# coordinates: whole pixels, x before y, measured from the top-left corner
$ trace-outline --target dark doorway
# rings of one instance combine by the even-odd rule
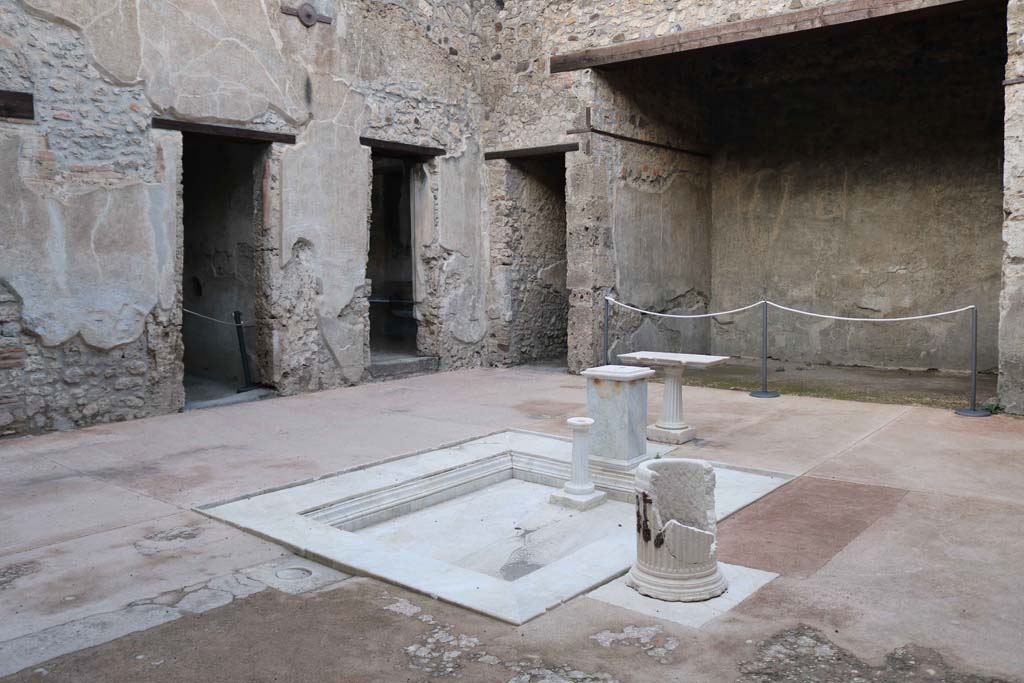
[[[371,282],[370,311],[370,346],[373,363],[384,361],[417,356],[417,324],[414,307],[413,274],[413,240],[412,171],[416,161],[375,155],[373,157],[373,177],[371,217],[367,277]]]
[[[183,134],[183,308],[182,334],[184,349],[186,404],[203,403],[235,395],[247,386],[237,327],[233,324],[235,312],[241,313],[251,384],[259,383],[255,327],[258,290],[256,255],[258,214],[261,202],[257,200],[262,183],[263,161],[268,145],[226,141],[212,136]]]

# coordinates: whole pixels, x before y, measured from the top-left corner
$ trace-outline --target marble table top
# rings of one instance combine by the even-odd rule
[[[673,367],[690,367],[701,369],[721,365],[727,362],[731,357],[696,354],[642,351],[626,354],[621,354],[617,357],[624,363],[631,365]]]
[[[628,382],[640,379],[645,379],[654,375],[655,371],[645,367],[641,368],[624,365],[605,365],[587,369],[579,373],[583,376],[594,379],[618,381]],[[638,365],[637,362],[632,365]]]

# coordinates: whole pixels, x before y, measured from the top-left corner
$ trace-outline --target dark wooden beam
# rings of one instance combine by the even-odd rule
[[[359,137],[360,143],[365,146],[371,147],[374,153],[379,153],[384,156],[407,158],[428,158],[442,156],[448,154],[444,149],[376,139],[365,137]]]
[[[252,143],[275,143],[293,144],[297,141],[295,135],[219,125],[198,123],[155,117],[152,121],[152,128],[157,129],[174,130],[186,133],[199,134],[235,142]]]
[[[550,72],[557,73],[592,68],[600,68],[649,58],[837,26],[865,20],[902,14],[919,15],[957,6],[972,8],[989,4],[986,0],[848,0],[817,7],[732,23],[715,25],[702,29],[682,32],[656,38],[638,40],[550,57]]]
[[[547,157],[559,155],[580,150],[578,142],[561,144],[506,150],[485,152],[484,157],[485,160],[527,158]]]
[[[0,90],[0,117],[27,119],[34,119],[34,98],[32,93],[4,90]]]

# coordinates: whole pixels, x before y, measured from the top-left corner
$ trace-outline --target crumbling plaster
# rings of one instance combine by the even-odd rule
[[[661,202],[660,191],[643,193],[620,174],[623,143],[597,135],[566,132],[585,123],[588,106],[594,125],[616,133],[696,151],[709,140],[701,108],[677,103],[695,95],[696,79],[676,78],[668,89],[656,68],[645,82],[634,70],[548,74],[546,55],[770,15],[828,3],[812,0],[662,0],[470,2],[466,0],[314,1],[335,23],[307,28],[279,11],[279,0],[235,1],[0,0],[0,87],[35,92],[35,123],[0,122],[0,135],[18,138],[18,175],[26,185],[40,174],[60,201],[93,193],[123,193],[151,201],[164,162],[157,150],[179,136],[149,130],[152,115],[296,133],[296,146],[274,145],[268,157],[259,230],[266,232],[258,277],[272,292],[258,312],[264,373],[285,394],[362,381],[368,361],[365,266],[370,151],[357,143],[360,135],[446,148],[448,155],[427,164],[420,199],[432,212],[418,221],[416,291],[420,352],[441,357],[441,368],[486,363],[489,200],[495,189],[487,184],[481,150],[579,141],[582,151],[566,155],[570,368],[577,370],[599,360],[601,296],[633,282],[622,279],[630,252],[612,227],[629,207]],[[12,283],[12,296],[20,302],[17,326],[34,337],[52,328],[51,341],[89,333],[100,356],[144,339],[170,385],[180,381],[176,312],[177,274],[164,281],[129,284],[143,290],[175,289],[172,298],[147,296],[138,315],[107,305],[101,317],[82,322],[60,310],[66,299],[35,303]],[[999,328],[1002,401],[1011,409],[1024,410],[1022,282],[1016,220],[1018,86],[1007,91],[1003,283]],[[698,258],[664,297],[666,310],[702,310],[709,294]],[[705,332],[681,332],[666,324],[641,334],[641,322],[619,317],[615,336],[645,344],[704,342]],[[704,181],[694,159],[665,161],[651,155],[662,171],[676,163],[686,171],[667,170],[661,185],[681,201]],[[1020,71],[1016,0],[1010,4],[1010,78]],[[173,391],[136,412],[163,412],[181,404]],[[150,214],[138,199],[130,223],[145,225]],[[25,231],[20,220],[2,226],[5,234]],[[121,418],[99,412],[91,421]]]
[[[585,149],[569,163],[569,235],[584,233],[620,209],[601,196],[617,169],[615,155],[602,155],[596,135],[572,135],[565,131],[582,126],[586,107],[596,128],[653,142],[712,152],[712,195],[718,182],[724,183],[713,214],[746,209],[733,203],[736,155],[721,159],[711,143],[712,122],[701,120],[700,107],[677,109],[642,101],[671,91],[696,87],[695,96],[709,106],[714,92],[700,93],[700,88],[717,74],[681,72],[680,62],[661,62],[661,80],[655,88],[642,86],[641,65],[549,75],[533,55],[561,53],[789,12],[829,2],[647,2],[624,0],[606,3],[510,2],[497,14],[492,66],[509,86],[503,90],[495,84],[487,105],[494,110],[484,132],[493,147],[504,148],[578,140]],[[843,274],[840,289],[826,287],[800,303],[809,308],[868,315],[908,313],[976,303],[980,306],[980,367],[995,367],[999,245],[994,230],[1000,188],[992,170],[998,166],[998,131],[988,120],[991,98],[999,89],[994,80],[962,69],[952,92],[984,90],[983,101],[960,126],[971,131],[962,141],[938,134],[951,148],[946,155],[919,156],[916,167],[892,160],[889,186],[846,188],[851,197],[872,199],[860,212],[860,223],[901,221],[913,229],[892,238],[900,244],[887,251],[881,238],[872,253],[883,271]],[[792,359],[920,367],[964,368],[967,361],[967,317],[949,324],[941,320],[921,324],[909,336],[891,331],[871,340],[871,330],[853,331],[815,321],[785,326],[772,343]],[[612,288],[611,271],[623,272],[606,239],[597,236],[594,252],[581,254],[576,270],[570,258],[573,311],[570,321],[570,368],[577,369],[599,359],[602,288]],[[1019,293],[1014,263],[1014,210],[1009,193],[1007,199],[999,350],[1003,405],[1020,412],[1024,393]],[[758,249],[720,273],[705,291],[718,309],[760,298],[765,287],[742,284],[757,278]],[[800,258],[813,260],[824,272],[842,262],[792,250],[792,264],[779,268],[791,282],[777,282],[772,295],[780,299],[813,286],[800,273]],[[1015,87],[1006,88],[1006,188],[1017,183],[1014,123]],[[724,352],[754,355],[755,323],[740,339],[730,329],[715,328]],[[737,230],[719,230],[717,216],[711,230],[718,266],[730,248],[739,247]],[[817,75],[824,88],[848,78],[860,62],[872,74],[880,65],[847,55],[839,74]],[[750,177],[759,179],[758,166],[779,167],[762,179],[770,181],[789,173],[781,161],[765,157],[751,164]],[[782,189],[760,183],[745,198],[776,204]],[[1009,79],[1023,71],[1013,57],[1020,49],[1011,6]],[[906,185],[914,198],[906,207],[884,195]],[[867,311],[848,298],[867,283]],[[635,328],[621,329],[612,317],[612,341],[629,338]],[[723,291],[723,283],[738,274],[742,291]],[[999,49],[986,27],[984,52]],[[916,253],[916,262],[902,268],[899,258]],[[644,343],[665,343],[665,335],[651,336]],[[837,177],[838,168],[827,171],[821,182]],[[822,187],[822,202],[833,191]],[[949,62],[939,52],[929,58]],[[916,86],[925,89],[931,81],[927,78]],[[937,194],[949,201],[930,201]],[[816,172],[806,165],[808,179]],[[675,121],[658,121],[667,114]]]
[[[860,317],[895,317],[942,311],[976,303],[979,313],[979,365],[982,370],[996,368],[1001,216],[1001,75],[1003,18],[990,10],[979,15],[930,19],[926,29],[914,24],[883,26],[874,31],[848,35],[840,46],[822,40],[757,52],[757,68],[751,68],[752,50],[737,50],[710,63],[704,80],[715,85],[711,99],[714,115],[712,307],[724,311],[766,298],[804,310]],[[970,315],[964,314],[915,322],[872,325],[810,318],[772,311],[768,353],[781,360],[894,367],[960,369],[969,368]],[[757,356],[762,333],[756,314],[716,319],[712,347],[714,353]]]
[[[491,190],[490,255],[491,278],[488,293],[488,359],[491,364],[503,366],[562,358],[567,352],[568,292],[566,286],[565,164],[562,154],[538,159],[488,161],[488,184]]]
[[[420,243],[422,309],[436,327],[424,342],[447,369],[483,363],[486,281],[482,155],[476,131],[483,113],[472,67],[481,43],[474,30],[475,11],[468,1],[314,3],[335,21],[308,29],[280,11],[280,2],[55,2],[47,0],[0,0],[0,41],[18,57],[0,60],[0,87],[34,91],[37,115],[34,123],[0,122],[6,157],[16,156],[19,173],[4,176],[11,220],[5,222],[1,273],[19,304],[17,326],[51,346],[80,336],[101,357],[142,339],[146,317],[169,318],[170,329],[160,332],[170,350],[149,348],[150,357],[179,357],[180,221],[177,193],[161,166],[180,162],[180,134],[150,130],[153,115],[297,134],[296,146],[274,144],[266,160],[263,202],[258,211],[257,282],[270,293],[257,307],[261,375],[286,394],[363,381],[368,360],[365,273],[370,174],[369,149],[359,144],[360,135],[445,148],[431,182],[431,237]],[[181,359],[166,382],[179,387],[170,403],[145,404],[133,416],[180,407]],[[69,262],[55,248],[69,219],[71,245]],[[94,413],[92,422],[125,417]],[[35,263],[49,276],[36,279]]]

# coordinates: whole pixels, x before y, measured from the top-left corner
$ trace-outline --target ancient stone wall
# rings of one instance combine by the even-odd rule
[[[844,34],[842,42],[809,41],[768,50],[737,49],[708,62],[704,81],[714,84],[711,104],[714,139],[712,308],[733,309],[765,297],[796,308],[851,317],[895,317],[947,310],[971,304],[979,306],[979,364],[983,370],[997,365],[996,325],[1000,278],[1002,67],[1002,15],[989,11],[973,17],[951,17]],[[769,354],[785,360],[872,366],[960,369],[969,367],[969,315],[882,325],[823,320],[772,311]],[[725,355],[759,356],[761,333],[759,317],[752,313],[715,321],[712,350]]]
[[[695,82],[682,77],[679,88],[662,88],[663,74],[659,68],[644,67],[625,72],[583,75],[575,89],[587,100],[593,132],[582,136],[582,151],[568,155],[568,283],[570,294],[569,369],[580,370],[602,360],[602,300],[607,293],[631,305],[663,313],[686,314],[706,312],[710,294],[710,166],[706,157],[707,127]],[[708,321],[683,321],[641,316],[615,308],[610,317],[610,353],[614,354],[637,350],[704,351],[708,344]]]
[[[821,2],[655,3],[625,0],[605,3],[507,3],[496,16],[491,68],[511,84],[507,90],[494,89],[487,102],[494,111],[484,129],[489,147],[506,148],[584,139],[565,131],[582,126],[589,106],[593,125],[619,134],[690,148],[701,145],[701,116],[705,117],[704,147],[713,157],[715,284],[704,290],[719,308],[761,298],[765,286],[750,287],[770,264],[796,284],[773,282],[775,298],[784,299],[793,291],[804,307],[834,300],[849,315],[893,315],[979,303],[982,368],[996,365],[995,302],[999,291],[998,184],[1000,91],[993,75],[1000,62],[999,7],[984,8],[987,18],[966,18],[972,43],[965,47],[960,17],[934,18],[903,36],[887,32],[874,58],[853,38],[873,31],[854,27],[832,42],[836,53],[813,64],[829,46],[798,48],[805,39],[791,41],[772,68],[760,68],[761,54],[748,54],[735,72],[784,74],[770,83],[741,83],[719,71],[685,71],[701,59],[662,61],[661,81],[653,88],[640,86],[637,66],[549,75],[534,57],[769,16],[826,4]],[[961,368],[967,363],[968,317],[922,323],[902,332],[815,321],[786,324],[772,343],[796,358],[826,362]],[[570,161],[570,237],[574,220],[594,221],[581,209],[614,210],[600,195],[605,172],[591,167],[585,157],[591,150]],[[571,368],[590,363],[600,339],[600,292],[574,288],[569,344],[580,343],[583,355]],[[714,329],[720,352],[755,353],[757,326],[741,333],[725,318]],[[679,116],[671,106],[658,106],[651,100],[675,88],[689,88],[699,104]],[[791,232],[753,227],[782,202],[786,204],[785,220],[799,223]],[[595,267],[587,286],[600,280],[608,253],[580,256],[580,270]],[[1015,345],[1001,342],[1003,365],[1015,363]],[[830,240],[807,232],[811,225],[832,224]],[[1014,304],[1003,286],[1003,318],[1010,320]],[[871,123],[893,129],[869,141]],[[1020,325],[1009,322],[1000,334],[1011,341]],[[732,249],[746,250],[738,260],[728,263],[725,254]],[[734,282],[750,296],[736,296],[724,287]],[[872,232],[892,223],[901,227],[878,236]],[[761,242],[774,237],[777,247],[768,253]],[[890,84],[878,90],[874,79],[885,76]],[[834,215],[838,205],[847,206],[845,216]],[[794,134],[803,140],[787,148]],[[818,244],[814,253],[799,245]]]
[[[16,431],[45,429],[170,411],[182,406],[181,271],[180,133],[151,130],[152,116],[296,134],[296,145],[273,144],[267,155],[256,214],[255,287],[261,291],[255,309],[256,367],[265,381],[288,394],[363,381],[368,361],[368,289],[365,285],[370,179],[369,149],[360,145],[360,136],[445,148],[428,184],[431,212],[423,221],[419,276],[425,329],[422,350],[440,356],[444,369],[482,364],[485,344],[486,241],[479,125],[484,115],[476,66],[484,49],[476,28],[477,9],[463,0],[314,2],[334,22],[308,28],[280,11],[280,3],[145,2],[72,0],[0,0],[0,88],[34,92],[37,118],[31,122],[0,121],[0,146],[9,172],[0,182],[4,245],[0,273],[18,307],[18,319],[5,322],[11,340],[26,335],[64,367],[83,357],[89,365],[113,366],[129,348],[147,360],[147,371],[135,375],[131,412],[113,400],[93,406],[84,417],[57,399],[47,399],[49,415],[40,419],[21,411],[8,421]],[[56,372],[31,380],[54,396],[68,388]],[[24,382],[5,383],[2,401],[9,402]],[[0,371],[12,370],[22,352],[10,350]],[[66,343],[88,348],[88,353],[67,355]],[[13,349],[32,346],[19,340],[6,345]]]
[[[1002,236],[1004,247],[1002,263],[1002,290],[999,302],[999,394],[1002,405],[1010,412],[1024,413],[1024,4],[1019,0],[1010,0],[1008,4],[1007,29],[1008,56],[1005,69],[1005,78],[1010,81],[1005,88],[1003,192],[1004,218]]]
[[[918,41],[922,58],[903,69],[850,52],[821,61],[813,78],[790,78],[817,60],[817,53],[782,58],[774,82],[742,83],[734,74],[758,71],[753,62],[725,74],[694,62],[550,75],[547,55],[826,5],[821,0],[661,1],[314,0],[333,23],[306,28],[272,1],[233,3],[102,0],[0,0],[0,88],[34,92],[37,116],[30,122],[0,120],[0,156],[9,172],[0,177],[0,277],[5,287],[0,355],[0,420],[9,432],[48,429],[175,410],[182,404],[180,134],[150,129],[154,116],[296,134],[296,145],[272,144],[265,158],[256,216],[256,353],[260,375],[285,394],[363,382],[369,360],[366,268],[371,172],[364,136],[446,149],[446,154],[423,165],[415,186],[414,276],[419,352],[440,357],[442,369],[488,363],[487,288],[504,216],[491,214],[503,179],[487,175],[482,151],[579,141],[581,150],[565,155],[569,364],[575,370],[600,360],[601,299],[606,292],[661,311],[700,311],[767,286],[755,258],[740,266],[722,256],[739,244],[775,258],[789,280],[801,276],[796,298],[810,305],[866,285],[866,295],[841,299],[850,311],[917,311],[953,299],[982,304],[983,365],[994,364],[998,189],[999,95],[987,81],[996,28],[946,33],[947,53]],[[1004,242],[999,332],[1001,390],[1007,407],[1024,411],[1024,312],[1019,230],[1019,85],[1006,88]],[[776,348],[808,346],[814,360],[956,367],[954,326],[936,321],[883,344],[839,325],[793,325],[772,341]],[[650,346],[695,350],[709,346],[707,323],[646,322],[625,313],[614,318],[616,349]],[[1016,0],[1010,7],[1010,78],[1023,76]],[[749,353],[746,334],[717,327],[712,338],[738,353]],[[867,145],[868,121],[891,119],[897,132]],[[769,220],[783,204],[800,229],[774,233]],[[830,229],[818,252],[799,251],[816,226]],[[904,230],[879,238],[867,228],[895,222]],[[944,95],[928,88],[932,69],[945,74]],[[853,80],[882,74],[889,88]],[[806,279],[799,263],[820,265],[818,274]],[[925,349],[913,358],[891,353],[894,348]],[[811,116],[810,104],[828,107],[828,116]],[[106,402],[96,396],[125,379]],[[796,131],[801,148],[782,145]],[[568,133],[589,123],[599,132]],[[849,263],[881,263],[863,272]],[[653,255],[650,271],[637,266]]]
[[[563,358],[567,352],[567,321],[569,304],[566,286],[566,225],[564,156],[516,160],[497,160],[488,162],[488,177],[491,194],[490,230],[491,272],[489,307],[488,363],[503,366],[521,364],[536,360]]]

